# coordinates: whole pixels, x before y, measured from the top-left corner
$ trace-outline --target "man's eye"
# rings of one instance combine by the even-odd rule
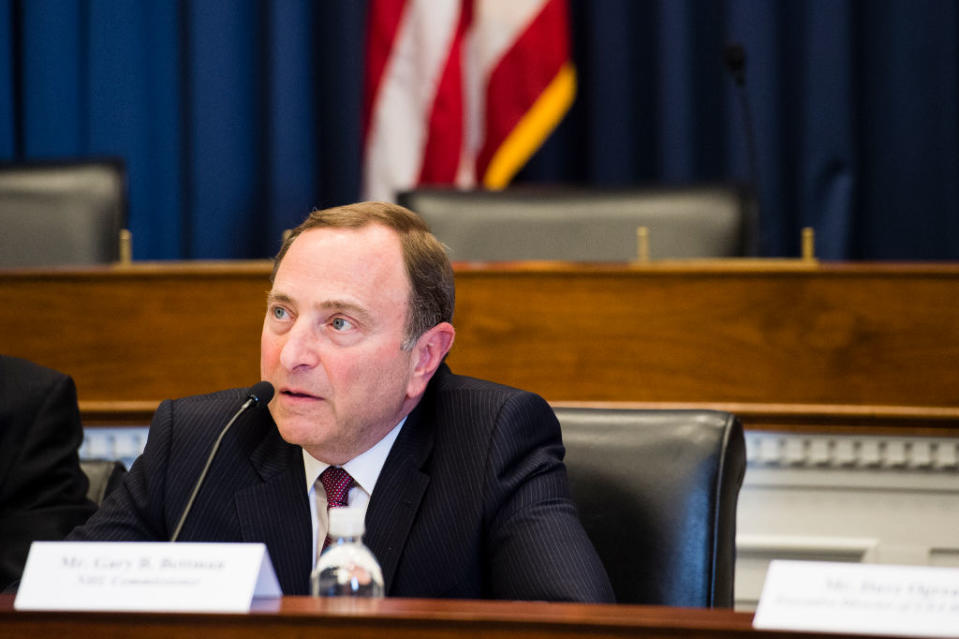
[[[353,327],[352,323],[348,320],[344,318],[340,317],[332,318],[331,325],[336,331],[344,331],[349,329]]]
[[[283,307],[274,307],[270,310],[274,318],[280,320],[285,319],[287,316],[286,308],[285,310]]]

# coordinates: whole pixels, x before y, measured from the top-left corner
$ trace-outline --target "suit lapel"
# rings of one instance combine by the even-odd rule
[[[390,595],[394,576],[421,501],[430,481],[430,476],[421,469],[431,450],[433,442],[432,429],[424,406],[427,402],[425,397],[419,406],[410,414],[389,454],[378,479],[367,510],[365,542],[379,561],[383,574],[386,594]]]
[[[266,543],[284,594],[309,594],[309,584],[312,532],[301,449],[285,442],[270,419],[272,427],[249,456],[264,483],[238,490],[235,499],[241,526],[242,538],[246,541]],[[365,542],[378,560],[383,572],[386,595],[391,594],[391,586],[410,531],[430,480],[423,468],[433,447],[433,395],[438,379],[450,373],[444,364],[437,372],[419,404],[409,415],[383,466],[367,510]]]
[[[274,426],[252,452],[250,460],[264,482],[236,491],[235,500],[243,540],[249,542],[262,542],[266,544],[281,587],[285,594],[308,594],[312,536],[309,505],[305,485],[305,478],[300,449],[283,441]]]

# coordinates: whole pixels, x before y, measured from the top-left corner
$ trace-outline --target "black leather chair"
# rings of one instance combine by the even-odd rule
[[[71,265],[84,265],[115,262],[119,259],[120,234],[125,225],[127,216],[126,177],[123,163],[119,160],[106,159],[18,164],[0,164],[0,267]]]
[[[99,506],[109,493],[119,485],[127,471],[125,466],[121,461],[101,459],[80,460],[80,466],[89,481],[89,485],[86,497]]]
[[[737,500],[745,470],[745,446],[742,425],[732,414],[715,411],[601,409],[556,407],[567,451],[566,462],[572,495],[583,524],[607,570],[619,602],[690,607],[732,607],[734,599],[735,536]]]
[[[755,200],[748,188],[732,184],[704,185],[677,187],[614,189],[554,187],[513,187],[500,191],[467,191],[444,188],[425,188],[399,193],[397,202],[417,212],[426,220],[434,234],[449,248],[451,259],[459,261],[550,260],[626,262],[637,259],[637,227],[648,228],[649,259],[660,259],[741,257],[755,254],[756,212]]]

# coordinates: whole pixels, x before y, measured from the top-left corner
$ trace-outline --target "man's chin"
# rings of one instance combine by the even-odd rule
[[[329,425],[323,420],[306,418],[302,416],[287,416],[278,418],[274,414],[274,419],[279,433],[284,440],[291,444],[307,447],[318,439],[316,434],[328,431]]]

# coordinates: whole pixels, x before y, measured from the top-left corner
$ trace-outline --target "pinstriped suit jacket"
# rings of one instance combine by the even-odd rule
[[[419,405],[411,413],[386,460],[367,510],[365,541],[381,563],[388,596],[492,598],[540,600],[612,601],[613,594],[604,570],[578,519],[568,493],[559,425],[548,404],[535,394],[452,374],[444,364],[436,374]],[[312,531],[300,448],[282,440],[268,411],[260,409],[242,415],[226,436],[180,535],[182,541],[265,542],[284,593],[308,595]],[[163,402],[154,417],[147,445],[125,480],[88,522],[71,534],[73,540],[165,540],[170,536],[218,432],[243,401],[247,388]]]

